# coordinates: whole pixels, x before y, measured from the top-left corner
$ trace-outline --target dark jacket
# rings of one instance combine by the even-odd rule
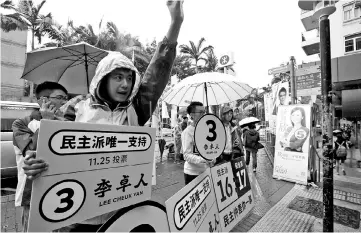
[[[244,142],[246,150],[257,151],[258,149],[256,148],[257,142],[258,144],[260,140],[259,133],[258,131],[254,129],[249,129],[251,130],[246,130],[244,133]]]

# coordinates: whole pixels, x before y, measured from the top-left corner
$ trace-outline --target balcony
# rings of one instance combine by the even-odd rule
[[[313,14],[314,12],[313,10],[309,11],[302,10],[301,13],[301,20],[304,27],[306,31],[308,31],[313,30],[319,27],[319,23],[318,20],[313,18]]]
[[[319,33],[318,29],[314,29],[314,30],[302,33],[302,39],[301,46],[304,51],[306,55],[311,56],[309,55],[319,54],[319,48],[320,40]]]
[[[332,0],[328,1],[322,0],[323,1],[317,0],[313,0],[315,1],[309,1],[309,3],[308,3],[305,1],[300,1],[299,3],[299,7],[300,5],[301,9],[307,9],[301,7],[306,7],[306,2],[308,6],[309,5],[312,4],[313,10],[309,10],[310,8],[306,10],[301,10],[301,20],[303,24],[306,31],[309,31],[315,29],[319,27],[319,23],[318,18],[314,18],[313,15],[316,9],[322,8],[330,5],[334,5],[339,1],[337,0]]]

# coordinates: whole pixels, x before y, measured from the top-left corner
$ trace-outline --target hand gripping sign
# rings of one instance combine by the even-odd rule
[[[28,231],[34,231],[38,232],[49,231],[76,223],[150,199],[151,195],[151,190],[154,147],[155,129],[144,127],[132,127],[83,123],[51,121],[42,120],[38,140],[37,157],[45,160],[49,165],[49,169],[33,182]]]
[[[212,114],[206,114],[199,120],[195,128],[195,144],[199,154],[205,159],[210,161],[216,158],[221,155],[225,148],[226,142],[226,133],[225,128],[221,120],[216,116]]]

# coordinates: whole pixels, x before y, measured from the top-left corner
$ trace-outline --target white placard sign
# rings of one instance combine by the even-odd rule
[[[311,105],[290,105],[288,106],[281,106],[278,108],[277,121],[277,126],[275,148],[274,168],[273,177],[298,183],[307,184],[308,165],[308,161],[310,142],[311,109]]]
[[[216,158],[221,155],[224,150],[226,143],[226,133],[225,128],[221,120],[216,116],[212,114],[207,114],[203,116],[198,122],[195,128],[195,143],[197,150],[202,157],[207,160],[212,160]]]
[[[155,129],[144,127],[134,127],[68,122],[41,120],[37,151],[37,157],[46,161],[49,165],[49,169],[33,182],[28,231],[46,232],[76,223],[137,203],[150,199],[151,195],[152,174],[154,154]]]
[[[255,205],[245,161],[244,161],[243,157],[232,160],[230,162],[221,164],[211,168],[212,177],[218,208],[221,227],[224,232],[229,232],[248,214]]]
[[[178,192],[166,201],[166,206],[170,231],[175,232],[222,232],[219,222],[218,211],[213,187],[210,169],[208,168],[205,172],[200,175]]]
[[[98,232],[169,232],[168,220],[167,217],[166,210],[164,206],[154,201],[149,200],[121,209],[115,214],[105,223],[101,226]]]

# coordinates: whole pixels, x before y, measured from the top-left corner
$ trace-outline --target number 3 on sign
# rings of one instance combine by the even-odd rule
[[[216,130],[216,124],[213,120],[210,120],[206,121],[207,126],[212,126],[209,129],[209,133],[213,134],[212,135],[212,137],[208,136],[205,138],[209,141],[212,142],[216,140],[217,136],[217,134],[215,130]]]
[[[79,211],[83,205],[86,197],[86,193],[84,185],[78,181],[68,179],[70,180],[64,180],[57,183],[50,187],[43,195],[40,201],[39,208],[40,214],[43,219],[49,222],[60,222],[68,219],[75,215]]]

